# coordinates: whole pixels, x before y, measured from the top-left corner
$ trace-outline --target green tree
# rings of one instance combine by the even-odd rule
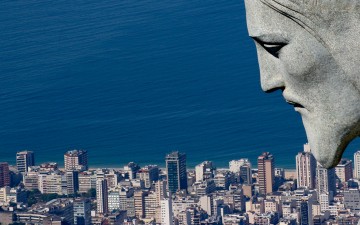
[[[59,197],[59,195],[55,193],[50,193],[52,194],[42,194],[40,198],[43,202],[47,202],[57,198]]]
[[[82,193],[82,197],[95,198],[96,196],[96,189],[94,188],[92,188],[88,190],[87,193]]]

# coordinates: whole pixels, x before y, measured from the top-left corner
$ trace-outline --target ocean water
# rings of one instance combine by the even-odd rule
[[[35,151],[37,162],[54,161],[62,165],[64,152],[73,149],[87,149],[89,153],[91,167],[103,166],[120,167],[131,160],[144,165],[148,163],[163,165],[165,154],[175,149],[187,153],[188,166],[193,166],[205,160],[213,160],[218,167],[226,167],[229,160],[247,157],[256,165],[256,157],[263,151],[269,151],[274,154],[277,167],[294,168],[296,152],[301,151],[306,139],[300,116],[282,98],[281,93],[265,94],[260,90],[258,65],[254,45],[247,34],[243,1],[230,0],[186,1],[182,0],[162,1],[147,0],[143,1],[118,0],[100,1],[58,1],[40,0],[18,1],[2,0],[0,5],[0,160],[14,164],[16,151],[27,149]],[[351,158],[355,150],[360,149],[360,141],[354,141],[344,155]]]

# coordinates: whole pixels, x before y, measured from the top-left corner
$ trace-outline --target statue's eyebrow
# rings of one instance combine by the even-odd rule
[[[266,34],[250,34],[250,37],[255,40],[261,43],[267,44],[267,43],[271,44],[274,43],[278,43],[285,44],[289,43],[289,40],[281,34],[277,33],[268,33]]]

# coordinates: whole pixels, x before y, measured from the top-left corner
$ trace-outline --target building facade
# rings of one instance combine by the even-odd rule
[[[360,150],[358,150],[358,151],[354,153],[354,174],[355,172],[354,176],[356,179],[360,179]]]
[[[304,147],[304,152],[299,152],[296,157],[296,166],[297,182],[297,186],[300,187],[304,187],[312,189],[314,189],[316,185],[315,186],[316,166],[316,160],[310,151],[305,151],[309,148]]]
[[[108,211],[108,189],[107,180],[105,179],[100,179],[102,178],[96,180],[96,192],[97,208],[97,212],[101,214],[107,213]]]
[[[168,190],[172,193],[175,193],[180,190],[185,190],[186,192],[187,186],[187,181],[186,160],[186,154],[182,153],[176,151],[171,153],[166,156],[166,165]]]
[[[161,224],[164,225],[173,225],[173,218],[172,203],[171,198],[169,198],[161,200]]]
[[[90,225],[91,223],[91,203],[89,199],[85,198],[81,199],[75,199],[73,203],[74,221],[74,225]]]
[[[35,165],[35,161],[34,152],[30,151],[20,151],[22,152],[17,152],[16,157],[16,164],[19,172],[22,173],[23,173],[27,172],[29,167]]]
[[[10,178],[9,167],[8,163],[4,162],[0,162],[0,187],[9,186],[10,186]]]
[[[352,161],[350,160],[344,159],[343,158],[335,168],[335,172],[336,178],[337,179],[341,182],[347,182],[348,180],[353,178],[353,172]]]
[[[215,170],[215,167],[214,167],[212,162],[210,161],[205,161],[200,164],[198,164],[195,168],[195,175],[196,181],[204,181],[202,180],[213,178]]]
[[[88,169],[88,155],[86,150],[71,150],[73,151],[69,151],[64,154],[64,162],[65,170],[68,171],[75,170],[84,171]]]
[[[259,190],[261,194],[267,194],[273,192],[275,176],[274,169],[274,159],[273,155],[268,152],[263,152],[258,158],[258,176]]]

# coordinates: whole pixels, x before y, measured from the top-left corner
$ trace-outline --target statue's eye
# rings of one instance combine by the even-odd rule
[[[261,40],[258,38],[252,38],[268,52],[272,55],[277,58],[279,58],[279,54],[281,49],[286,45],[288,44],[284,42],[275,42],[273,43],[269,42],[265,42]]]
[[[263,48],[275,57],[277,58],[279,57],[279,53],[281,49],[281,48],[285,46],[285,44],[262,44]]]

